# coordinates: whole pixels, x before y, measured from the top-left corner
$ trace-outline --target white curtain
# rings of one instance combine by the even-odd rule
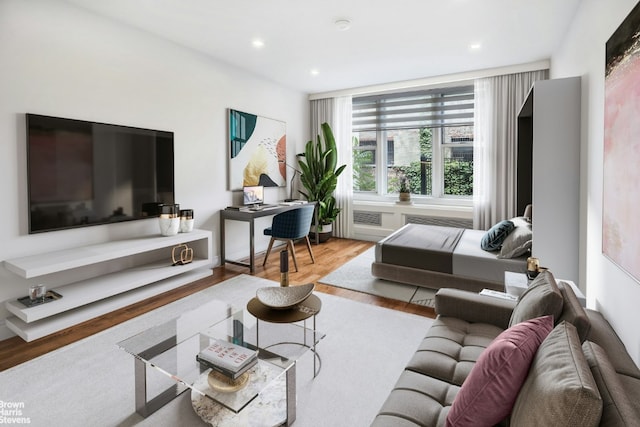
[[[345,164],[348,165],[339,177],[335,194],[337,205],[341,211],[334,225],[333,235],[337,237],[353,238],[353,193],[352,170],[352,123],[351,119],[352,103],[351,96],[335,98],[312,100],[310,105],[311,125],[311,137],[314,141],[318,135],[322,135],[321,124],[325,122],[331,126],[336,142],[338,154],[338,166]]]
[[[523,214],[516,212],[516,194],[517,118],[518,113],[534,81],[548,79],[548,70],[534,71],[479,79],[475,81],[475,109],[474,114],[475,130],[474,153],[474,196],[473,221],[475,229],[487,229],[499,221]]]

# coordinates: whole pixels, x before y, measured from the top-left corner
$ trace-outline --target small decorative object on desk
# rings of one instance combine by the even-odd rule
[[[233,343],[218,339],[213,339],[212,343],[204,349],[196,356],[196,360],[208,367],[220,373],[233,380],[237,379],[258,362],[258,351],[247,348]]]
[[[283,287],[289,287],[289,279],[288,275],[289,270],[288,261],[288,250],[284,250],[280,252],[280,273],[281,271],[280,286]]]
[[[185,244],[180,244],[172,248],[172,256],[173,266],[178,265],[183,265],[191,263],[193,260],[193,249],[189,247]]]
[[[160,207],[159,225],[161,234],[164,236],[172,236],[177,234],[179,230],[180,225],[179,210],[179,204],[165,204]]]
[[[256,296],[261,303],[270,308],[283,310],[284,309],[289,309],[304,301],[310,296],[314,289],[315,286],[313,283],[306,284],[287,287],[268,287],[257,289]]]
[[[180,211],[180,232],[185,233],[193,231],[194,221],[194,215],[192,209],[185,209]]]

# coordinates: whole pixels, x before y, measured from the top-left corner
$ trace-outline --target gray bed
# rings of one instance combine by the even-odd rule
[[[497,257],[498,252],[490,252],[482,250],[480,243],[485,231],[417,224],[408,224],[376,243],[375,258],[371,268],[373,275],[383,279],[437,289],[443,287],[453,287],[478,292],[485,288],[504,291],[504,271],[526,272],[526,255],[510,259],[501,259]]]

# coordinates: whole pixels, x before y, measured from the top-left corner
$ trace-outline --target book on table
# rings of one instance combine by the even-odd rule
[[[196,360],[202,365],[206,367],[223,375],[231,380],[235,380],[239,378],[246,372],[252,368],[258,363],[258,359],[256,358],[242,368],[235,372],[220,367],[197,356],[196,355]]]
[[[247,348],[233,343],[218,339],[214,339],[210,345],[201,351],[196,357],[199,362],[233,379],[237,378],[257,363],[258,351]]]

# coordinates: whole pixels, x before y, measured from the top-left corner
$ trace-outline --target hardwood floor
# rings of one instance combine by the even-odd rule
[[[247,268],[227,264],[226,266],[214,268],[211,276],[80,324],[43,338],[27,343],[17,336],[0,342],[0,371],[4,370],[104,330],[135,317],[243,273],[248,274]],[[313,265],[303,242],[296,245],[299,272],[290,271],[289,280],[292,285],[312,282],[316,283],[316,291],[348,298],[362,302],[424,316],[434,318],[436,313],[430,308],[317,283],[317,281],[346,262],[373,246],[372,242],[333,238],[327,242],[319,245],[312,245],[316,262]],[[276,281],[280,280],[279,259],[273,252],[266,266],[262,267],[262,256],[257,256],[258,262],[254,276]]]

